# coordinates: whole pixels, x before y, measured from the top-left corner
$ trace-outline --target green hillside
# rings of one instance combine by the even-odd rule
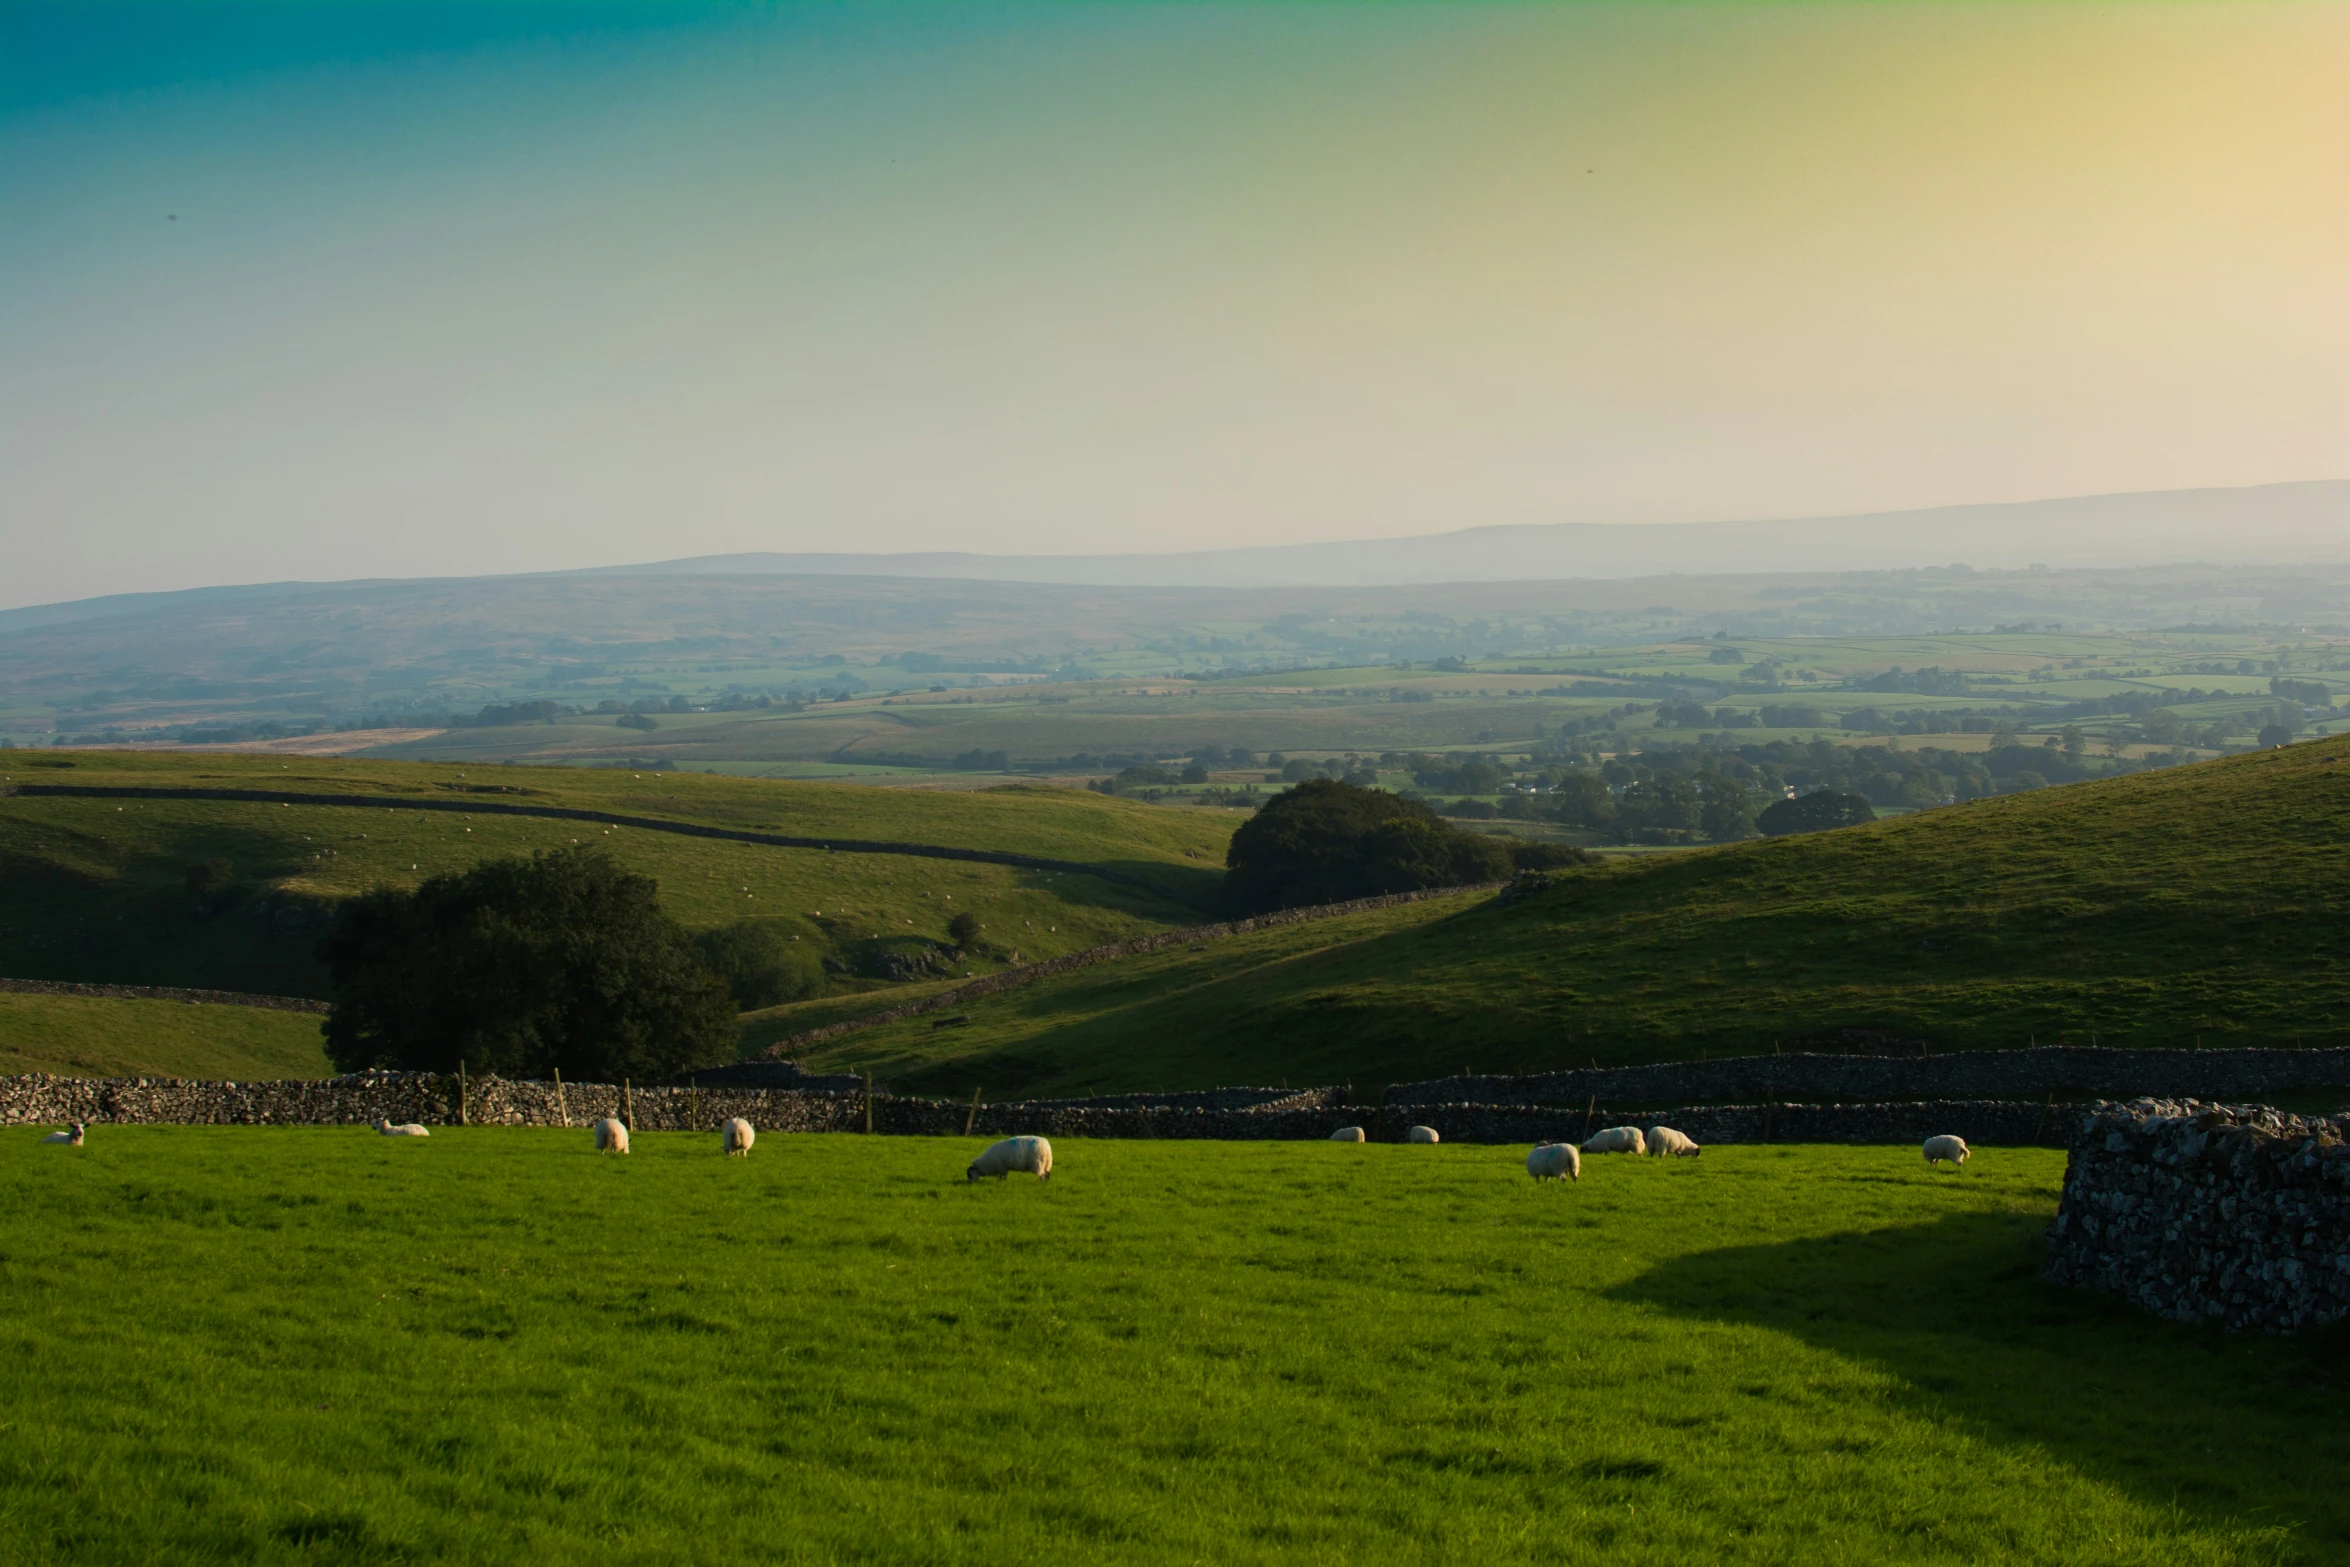
[[[184,1076],[243,1081],[318,1077],[330,1074],[317,1015],[244,1006],[194,1005],[178,1001],[0,993],[0,1075],[38,1072],[69,1076]]]
[[[378,882],[405,885],[494,856],[593,841],[660,882],[665,905],[690,927],[777,916],[839,965],[838,989],[863,989],[889,976],[891,958],[935,957],[950,917],[967,907],[984,921],[987,953],[954,967],[977,972],[1196,921],[1213,898],[1232,819],[1210,812],[1176,812],[1078,791],[1028,787],[969,793],[934,793],[692,775],[184,754],[0,755],[0,790],[31,784],[263,790],[578,809],[792,835],[925,844],[1079,862],[1147,881],[1161,892],[1083,873],[886,854],[854,854],[707,839],[568,820],[462,812],[192,799],[94,799],[17,794],[0,798],[0,976],[324,996],[326,979],[310,954],[332,904]],[[212,897],[190,892],[190,866],[226,861],[230,885]]]
[[[1484,898],[1441,900],[1351,920],[1286,929],[1081,972],[957,1008],[969,1021],[943,1030],[920,1018],[832,1039],[803,1056],[812,1066],[868,1065],[898,1086],[1005,1092],[1346,1081],[1365,1086],[1471,1069],[1520,1071],[1852,1043],[1858,1030],[1945,1048],[2097,1043],[2160,1046],[2343,1043],[2350,1035],[2350,958],[2341,941],[2350,904],[2350,739],[2330,739],[2213,762],[1921,812],[1868,827],[1621,863],[1564,878],[1550,891],[1504,907]]]

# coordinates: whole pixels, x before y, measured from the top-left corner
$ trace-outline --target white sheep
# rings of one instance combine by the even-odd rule
[[[1581,1144],[1581,1152],[1593,1154],[1624,1153],[1641,1156],[1647,1152],[1644,1134],[1637,1126],[1618,1126],[1600,1130]]]
[[[599,1153],[611,1152],[625,1155],[629,1154],[629,1132],[625,1124],[617,1118],[608,1117],[595,1122],[593,1128],[596,1148]]]
[[[1367,1139],[1364,1129],[1357,1126],[1341,1127],[1332,1133],[1329,1140],[1336,1142],[1353,1143],[1364,1143]]]
[[[1048,1180],[1052,1172],[1053,1156],[1049,1140],[1039,1136],[1018,1136],[996,1142],[981,1153],[966,1169],[967,1183],[985,1176],[1005,1177],[1014,1172],[1033,1172],[1040,1181]]]
[[[42,1139],[43,1145],[56,1144],[79,1147],[83,1145],[86,1129],[84,1123],[72,1123],[69,1129],[52,1133]]]
[[[1526,1170],[1538,1182],[1548,1179],[1580,1180],[1580,1155],[1578,1149],[1570,1143],[1545,1143],[1534,1148],[1527,1157]]]
[[[1435,1144],[1440,1142],[1440,1134],[1433,1128],[1422,1125],[1415,1125],[1409,1129],[1406,1135],[1406,1142],[1414,1144]]]
[[[399,1137],[411,1137],[422,1138],[431,1135],[426,1127],[421,1124],[412,1122],[398,1125],[389,1122],[388,1118],[379,1118],[376,1128],[380,1135]]]
[[[739,1117],[727,1119],[720,1127],[722,1150],[727,1156],[747,1156],[755,1141],[755,1129],[749,1121]]]
[[[1971,1151],[1963,1139],[1955,1135],[1945,1134],[1931,1137],[1924,1142],[1922,1151],[1925,1160],[1931,1169],[1939,1161],[1947,1160],[1955,1168],[1963,1164],[1970,1155]]]
[[[1659,1157],[1696,1157],[1701,1155],[1702,1148],[1686,1135],[1669,1126],[1659,1125],[1648,1129],[1645,1135],[1646,1152]]]

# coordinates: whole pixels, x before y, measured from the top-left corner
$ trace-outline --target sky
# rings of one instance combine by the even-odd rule
[[[1130,552],[1402,536],[1492,524],[1753,519],[2350,475],[2350,4],[694,4],[0,0],[0,606],[242,581],[530,571],[752,550]]]

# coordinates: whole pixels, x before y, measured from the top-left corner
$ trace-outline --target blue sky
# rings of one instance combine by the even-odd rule
[[[522,570],[750,549],[1148,550],[1431,532],[1480,524],[1792,515],[2350,474],[2350,7],[2307,5],[327,5],[0,4],[0,573],[0,602],[255,579]]]

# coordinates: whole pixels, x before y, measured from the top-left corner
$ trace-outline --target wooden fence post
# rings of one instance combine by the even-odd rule
[[[1577,1142],[1587,1141],[1591,1133],[1591,1124],[1596,1110],[1596,1096],[1594,1093],[1587,1107],[1586,1117],[1583,1127],[1583,1135]]]
[[[558,1100],[559,1124],[568,1128],[567,1104],[559,1068],[555,1068],[553,1074]]]
[[[469,1125],[468,1106],[468,1084],[464,1061],[460,1059],[459,1083],[458,1120],[461,1127]]]
[[[966,1121],[963,1136],[968,1137],[972,1135],[977,1110],[981,1102],[981,1090],[980,1086],[975,1086],[971,1104],[967,1112]]]
[[[871,1135],[873,1131],[873,1090],[872,1075],[869,1069],[864,1074],[864,1130],[867,1135]]]
[[[633,1114],[633,1106],[632,1091],[629,1079],[624,1076],[623,1087],[623,1120],[631,1136],[635,1133]]]

